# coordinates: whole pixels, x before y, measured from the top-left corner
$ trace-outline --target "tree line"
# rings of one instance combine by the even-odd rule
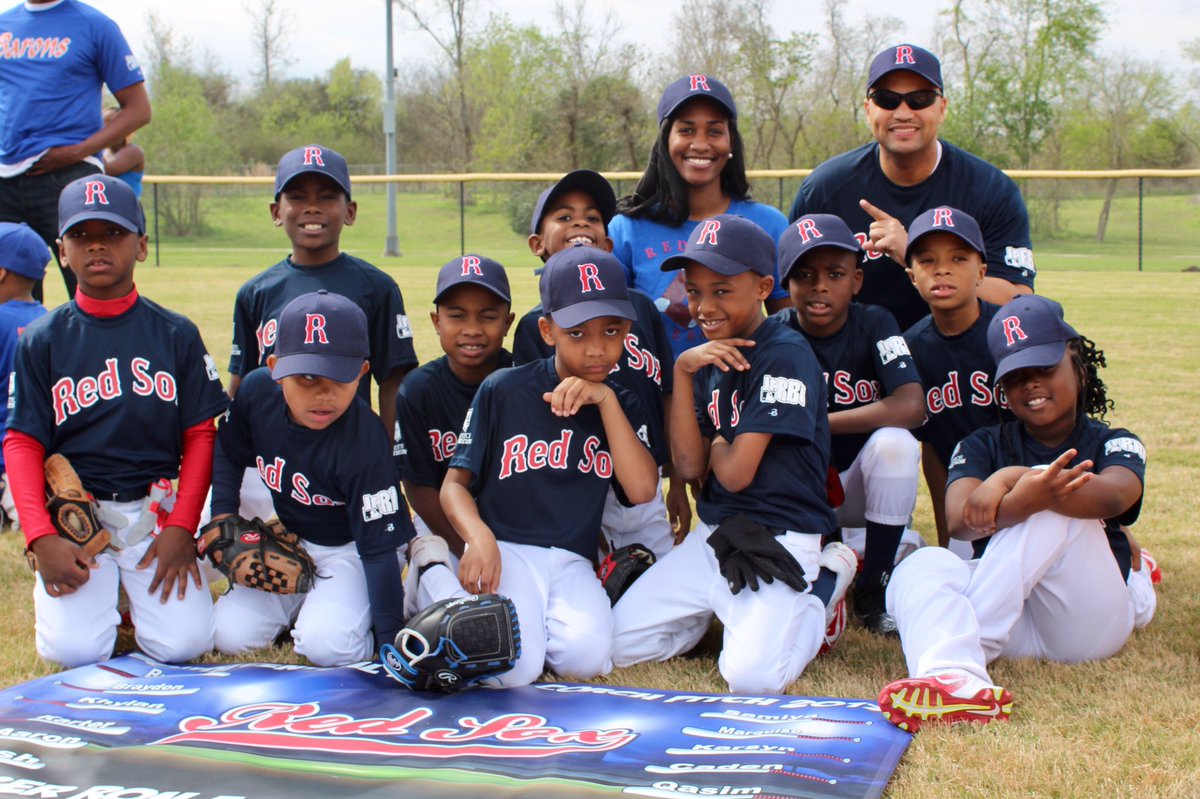
[[[850,21],[836,0],[825,0],[818,31],[777,31],[769,23],[770,0],[683,0],[662,48],[652,52],[625,39],[614,16],[597,16],[580,0],[560,0],[553,18],[534,24],[487,12],[487,0],[396,0],[397,18],[421,30],[435,46],[435,57],[398,74],[396,105],[398,160],[408,172],[641,170],[655,133],[654,109],[662,86],[679,75],[699,72],[717,76],[734,90],[750,168],[807,168],[869,139],[862,108],[868,64],[875,53],[899,39],[900,21],[876,14]],[[937,16],[934,41],[926,43],[942,57],[949,111],[942,136],[1004,168],[1086,169],[1187,166],[1194,162],[1200,142],[1200,78],[1157,62],[1097,49],[1107,23],[1100,0],[948,0]],[[139,135],[153,173],[166,174],[220,174],[238,168],[269,173],[281,152],[315,140],[337,149],[359,168],[383,163],[383,87],[379,75],[353,66],[352,53],[319,77],[288,77],[288,0],[260,0],[246,12],[258,67],[251,85],[240,85],[211,58],[151,14],[145,57],[155,121]],[[171,190],[159,210],[169,234],[190,235],[203,229],[200,192],[183,188]],[[1049,184],[1025,188],[1047,211],[1033,216],[1053,233],[1058,205],[1069,187]],[[1101,238],[1117,183],[1109,183],[1096,235]],[[1200,67],[1200,38],[1183,49],[1188,63]]]

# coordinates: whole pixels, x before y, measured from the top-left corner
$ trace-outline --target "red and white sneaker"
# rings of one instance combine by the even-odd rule
[[[1156,585],[1161,583],[1163,578],[1162,572],[1156,558],[1144,549],[1141,550],[1142,566],[1142,570],[1148,572],[1152,584]]]
[[[848,612],[845,598],[848,588],[858,569],[857,556],[850,547],[840,542],[831,542],[823,548],[819,561],[820,567],[832,571],[836,576],[836,583],[826,610],[826,627],[822,644],[816,656],[825,655],[840,639],[846,626]]]
[[[965,674],[945,673],[934,676],[897,680],[884,687],[878,698],[880,710],[888,721],[904,730],[914,733],[925,723],[987,723],[995,720],[1008,721],[1012,713],[1013,697],[1006,689],[986,683],[979,679]]]

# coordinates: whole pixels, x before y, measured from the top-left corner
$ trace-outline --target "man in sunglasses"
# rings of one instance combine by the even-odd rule
[[[1032,292],[1035,273],[1027,210],[1016,184],[993,165],[937,137],[947,110],[939,61],[931,52],[908,43],[891,47],[875,57],[870,66],[865,111],[875,141],[829,159],[804,180],[790,211],[791,221],[810,213],[834,213],[848,224],[866,251],[863,258],[864,282],[857,300],[888,307],[904,331],[930,312],[903,269],[908,226],[920,213],[942,204],[964,210],[978,221],[986,242],[987,275],[978,297],[1002,305],[1016,294]]]

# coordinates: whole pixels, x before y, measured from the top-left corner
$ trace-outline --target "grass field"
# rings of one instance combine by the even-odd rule
[[[982,728],[927,729],[914,740],[887,794],[898,799],[1013,796],[1195,797],[1200,790],[1200,739],[1190,691],[1200,683],[1200,562],[1193,535],[1200,504],[1200,429],[1195,423],[1196,379],[1200,374],[1200,276],[1165,269],[1139,274],[1131,270],[1096,272],[1053,267],[1040,274],[1039,290],[1064,302],[1069,320],[1106,350],[1110,364],[1104,375],[1118,406],[1112,422],[1141,434],[1150,454],[1146,500],[1136,531],[1140,540],[1158,556],[1166,574],[1156,620],[1109,661],[1070,667],[1046,663],[1000,662],[993,669],[994,679],[1014,692],[1017,703],[1012,723]],[[195,319],[219,364],[228,362],[232,299],[240,283],[285,254],[283,234],[269,227],[262,201],[246,199],[222,208],[218,223],[224,232],[199,243],[163,242],[163,267],[139,266],[138,286],[144,294]],[[401,221],[402,258],[380,263],[402,286],[423,362],[439,353],[427,320],[437,265],[458,252],[456,205],[420,198]],[[790,693],[874,698],[882,684],[905,673],[899,645],[850,629],[836,650],[812,664]],[[20,536],[0,535],[0,601],[9,609],[0,625],[5,645],[0,651],[0,684],[10,685],[53,671],[33,654],[32,580],[22,561]],[[518,311],[535,303],[534,261],[497,213],[469,220],[468,248],[480,248],[509,265]],[[724,688],[712,655],[616,671],[606,682],[662,689],[721,692]],[[345,238],[346,248],[371,260],[384,236],[377,214],[370,209]],[[920,500],[914,526],[928,535],[933,527],[925,497]],[[62,286],[56,277],[47,281],[50,305],[62,301]],[[252,659],[293,659],[288,650],[271,650]],[[1180,252],[1195,242],[1179,241]]]

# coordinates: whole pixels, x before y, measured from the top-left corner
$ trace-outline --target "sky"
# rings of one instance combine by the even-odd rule
[[[385,64],[385,0],[279,0],[289,15],[288,76],[303,77],[325,73],[337,60],[350,55],[353,66],[382,72]],[[151,9],[178,34],[189,38],[197,55],[207,50],[234,76],[248,78],[253,69],[254,51],[250,38],[248,9],[258,0],[86,0],[119,23],[137,54],[146,52],[146,18]],[[1102,49],[1109,51],[1125,50],[1143,58],[1181,67],[1180,45],[1185,39],[1200,37],[1200,4],[1192,0],[1107,0],[1108,23]],[[590,0],[587,7],[591,14],[611,9],[621,26],[620,38],[650,47],[670,39],[669,27],[677,3],[663,0]],[[926,44],[931,40],[937,11],[950,0],[904,0],[893,5],[850,0],[844,3],[846,21],[855,22],[867,14],[898,16],[905,26],[896,32],[895,40]],[[820,30],[822,0],[774,0],[772,22],[779,32]],[[429,61],[434,53],[427,35],[417,31],[396,8],[395,62],[402,77],[405,66]],[[546,29],[553,26],[555,0],[479,0],[480,9],[504,11],[516,22],[535,22]]]

